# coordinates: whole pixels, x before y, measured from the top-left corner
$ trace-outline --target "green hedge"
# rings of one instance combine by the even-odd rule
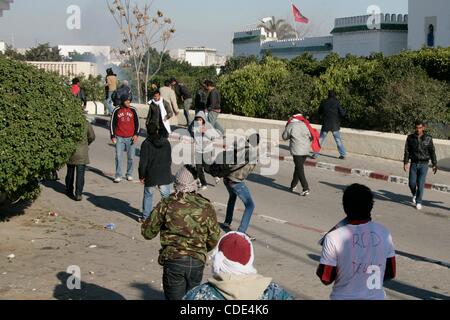
[[[39,193],[39,181],[50,175],[52,171],[64,165],[74,151],[84,129],[85,122],[79,100],[73,97],[63,78],[55,74],[45,72],[24,63],[0,57],[0,194],[6,195],[11,201],[35,199]]]
[[[374,54],[369,57],[358,57],[349,55],[343,59],[334,53],[329,55],[322,61],[317,61],[309,54],[304,54],[290,61],[267,56],[259,61],[243,58],[235,58],[233,64],[242,68],[224,74],[220,77],[219,84],[223,98],[225,112],[244,116],[283,120],[287,120],[290,115],[300,112],[309,117],[315,124],[320,122],[317,112],[320,102],[326,98],[329,90],[334,90],[343,106],[347,111],[347,116],[343,121],[343,125],[351,128],[399,133],[408,133],[415,120],[421,119],[440,128],[450,122],[450,48],[424,49],[416,52],[406,51],[398,55],[385,57],[381,54]],[[447,139],[449,134],[442,131],[434,131],[435,137]]]

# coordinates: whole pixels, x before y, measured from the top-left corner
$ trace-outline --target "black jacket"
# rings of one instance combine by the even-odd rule
[[[182,84],[179,84],[174,87],[177,96],[184,101],[192,98],[192,95],[189,90],[186,86]]]
[[[406,140],[404,156],[404,164],[408,164],[410,159],[412,163],[428,163],[431,159],[433,166],[437,166],[437,159],[434,145],[433,140],[431,136],[425,133],[420,139],[418,135],[414,134],[409,135]]]
[[[168,133],[164,125],[159,106],[152,102],[149,106],[149,111],[146,122],[147,131],[150,131],[149,128],[150,125],[157,128],[158,132],[162,135],[164,136],[168,136]],[[172,111],[172,109],[169,103],[165,100],[163,100],[163,102],[167,115],[168,119],[171,119],[174,115]]]
[[[129,99],[131,102],[133,99],[132,91],[130,87],[123,84],[113,93],[112,98],[114,106],[118,106],[122,103],[121,98],[126,95]]]
[[[341,123],[341,118],[345,117],[346,113],[344,109],[341,106],[339,102],[335,99],[327,99],[320,104],[319,111],[319,115],[323,117],[323,122],[322,131],[327,132],[332,132],[339,131]]]
[[[220,112],[221,110],[221,97],[219,92],[215,87],[209,94],[207,100],[207,107],[208,111],[213,111]]]
[[[170,142],[166,139],[153,136],[148,138],[142,143],[141,147],[139,169],[139,179],[145,179],[145,187],[151,187],[171,184],[173,180],[171,169],[172,161],[172,152]]]

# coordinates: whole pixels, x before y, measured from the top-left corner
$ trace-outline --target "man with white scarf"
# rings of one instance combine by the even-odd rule
[[[206,283],[195,288],[188,292],[183,299],[186,300],[294,300],[292,296],[276,283],[272,282],[272,278],[268,278],[258,274],[253,265],[254,261],[254,251],[252,242],[246,234],[238,232],[229,232],[220,239],[218,245],[212,254],[212,267],[213,277],[209,279]]]
[[[169,120],[173,117],[173,113],[169,103],[161,97],[161,94],[159,90],[156,90],[153,94],[153,99],[148,102],[150,107],[149,112],[146,123],[146,126],[149,127],[149,124],[152,123],[157,126],[159,135],[164,138],[168,138],[172,132]]]

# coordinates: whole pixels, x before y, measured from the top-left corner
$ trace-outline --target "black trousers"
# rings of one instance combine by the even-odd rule
[[[207,182],[205,176],[203,166],[202,164],[197,164],[196,167],[197,172],[198,176],[199,179],[202,185],[203,186],[207,186]]]
[[[304,191],[309,190],[309,186],[305,175],[304,165],[307,158],[307,156],[294,156],[295,170],[294,169],[293,179],[291,184],[291,188],[295,188],[298,184],[300,180],[300,182]]]
[[[166,299],[169,300],[182,300],[188,291],[200,285],[203,277],[204,266],[204,262],[189,256],[180,258],[164,262],[163,270],[163,287]]]
[[[73,194],[74,190],[75,170],[76,172],[76,178],[75,195],[77,196],[81,196],[82,194],[85,182],[85,177],[86,165],[68,165],[67,168],[67,173],[65,183],[66,181],[66,188],[67,192]]]

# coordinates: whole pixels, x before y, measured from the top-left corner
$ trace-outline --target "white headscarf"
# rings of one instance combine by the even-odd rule
[[[219,241],[217,245],[212,254],[211,259],[213,260],[212,271],[214,275],[218,275],[222,273],[228,274],[239,275],[252,275],[257,274],[257,270],[253,267],[254,257],[254,252],[252,243],[250,239],[246,234],[238,232],[229,232],[222,237]],[[243,265],[237,262],[232,261],[226,258],[224,254],[219,250],[220,242],[226,237],[231,234],[236,234],[244,238],[248,242],[250,246],[251,254],[250,258],[247,264]]]
[[[167,112],[164,105],[163,98],[161,97],[158,102],[153,99],[149,102],[149,104],[153,103],[159,106],[160,111],[160,115],[164,125],[168,133],[170,134],[172,133],[170,125],[170,123],[168,120],[164,120],[167,115]]]

